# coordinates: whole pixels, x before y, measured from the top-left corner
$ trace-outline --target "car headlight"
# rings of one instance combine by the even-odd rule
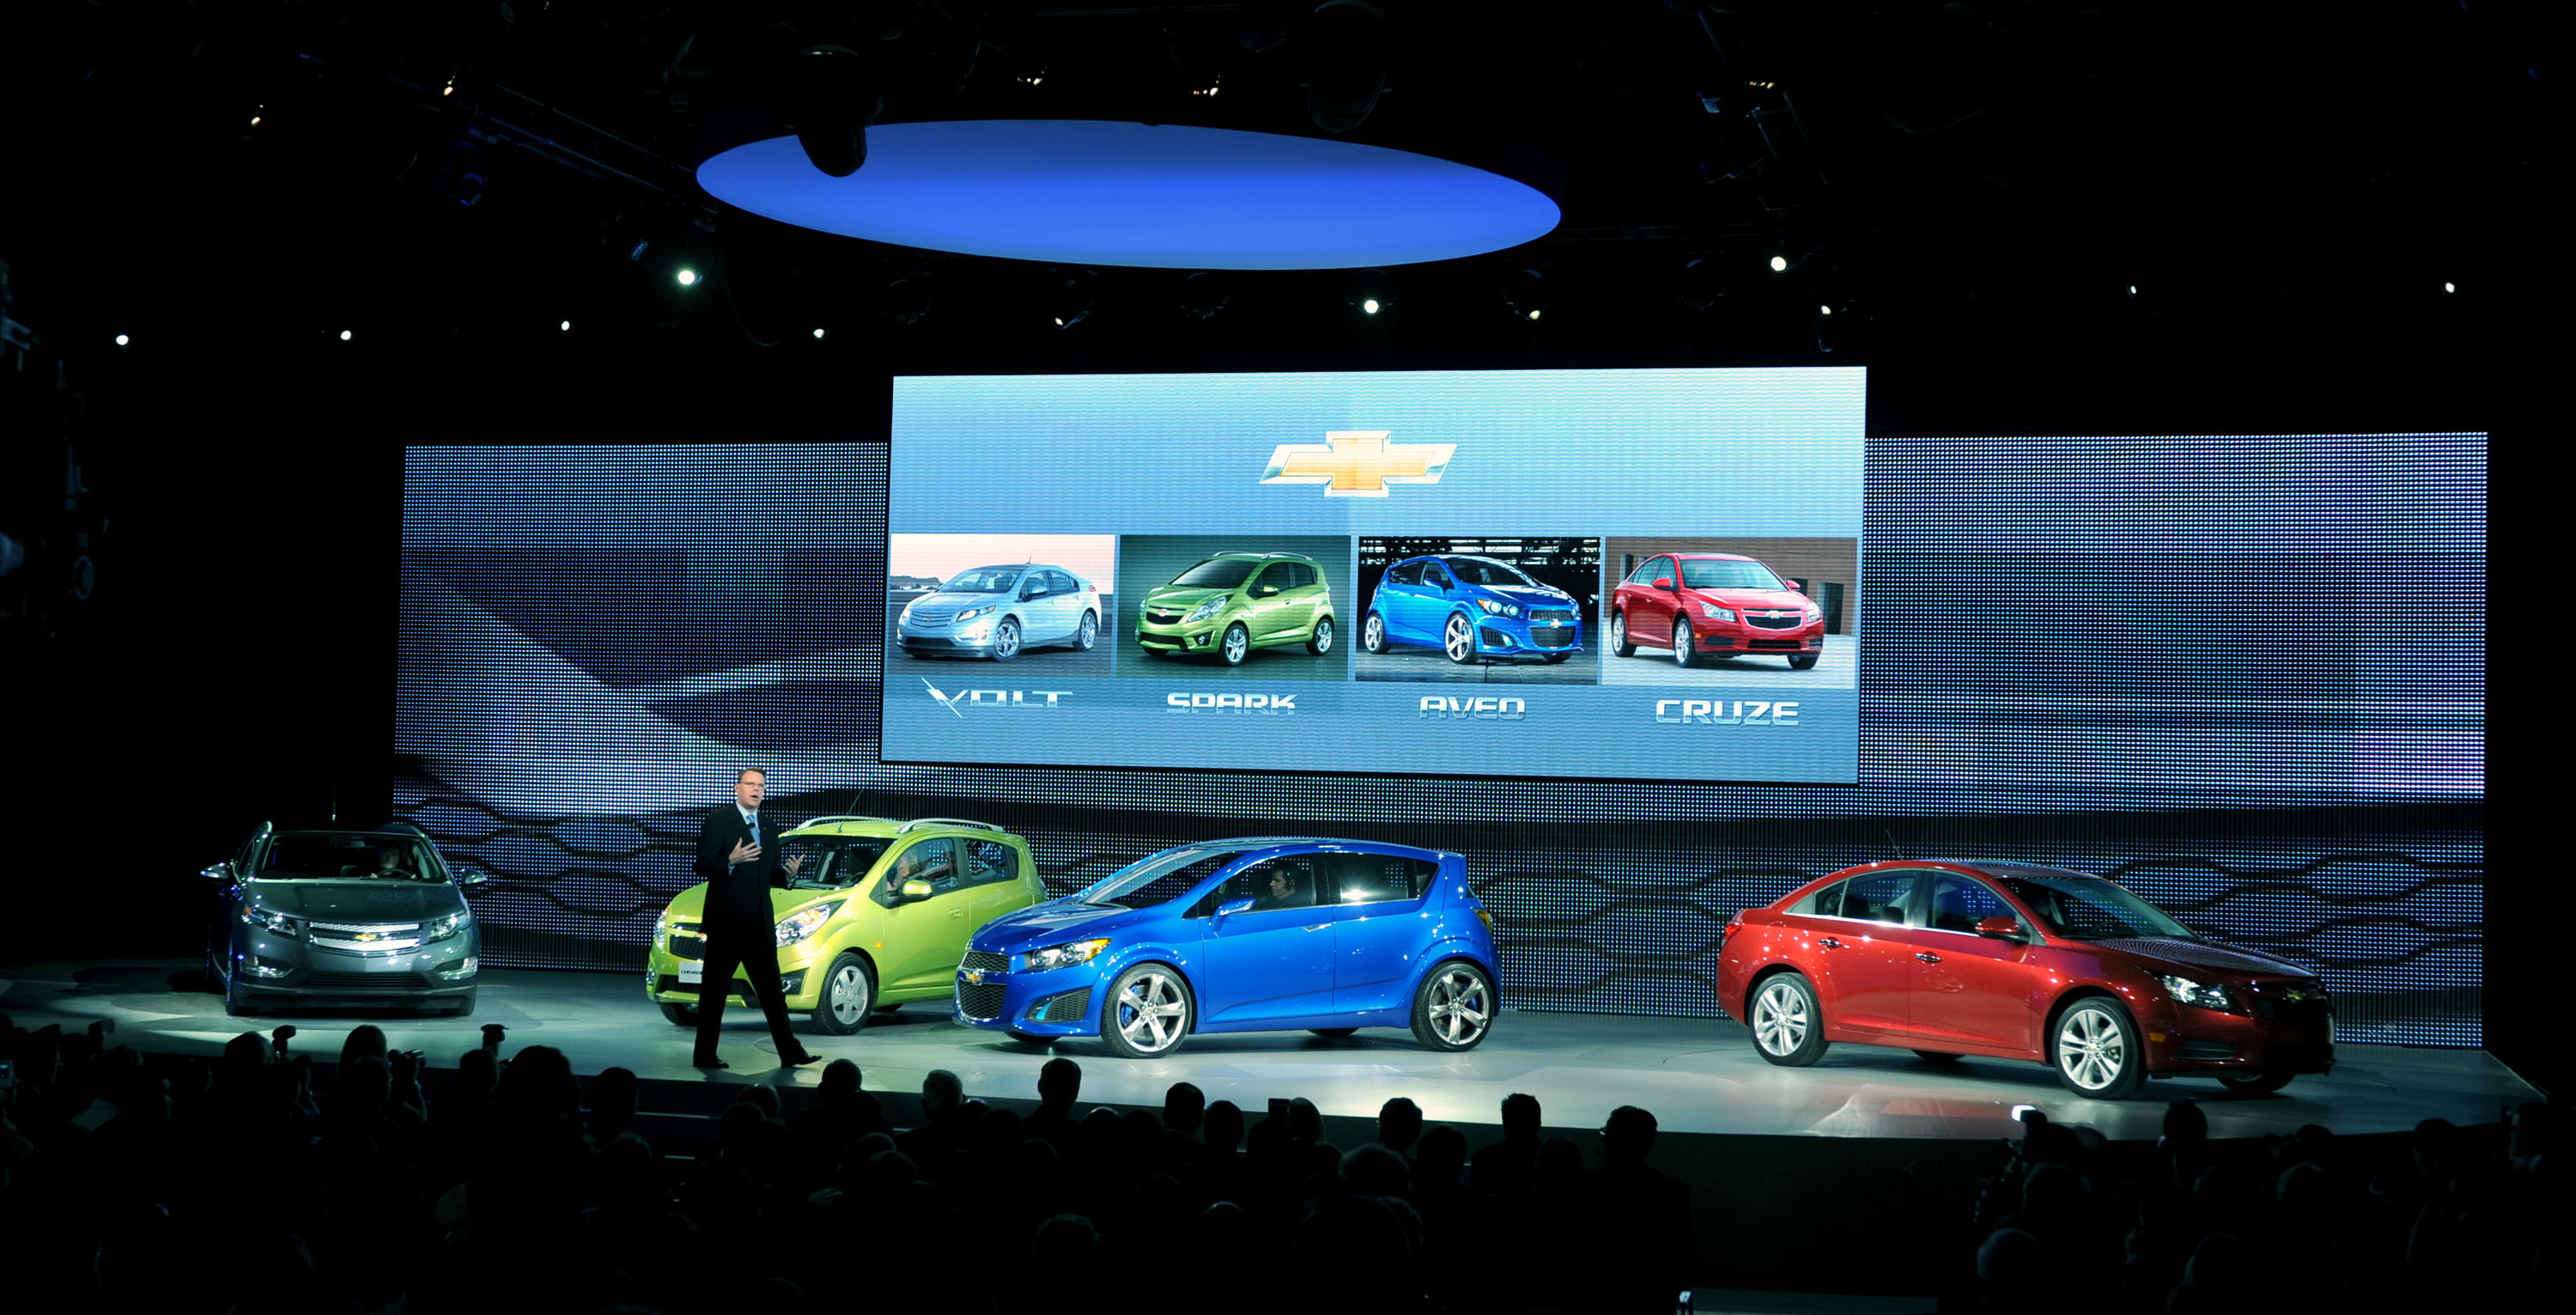
[[[957,613],[953,619],[957,622],[963,622],[987,615],[995,611],[998,605],[985,605],[978,607],[968,608]]]
[[[1093,938],[1039,949],[1015,956],[1015,968],[1020,971],[1041,971],[1085,963],[1107,948],[1111,942],[1110,938]]]
[[[1805,609],[1803,616],[1804,624],[1814,624],[1820,622],[1822,618],[1821,609],[1812,605]]]
[[[803,910],[777,923],[775,927],[775,944],[780,947],[791,945],[808,937],[832,917],[841,906],[842,901],[832,901]]]
[[[435,942],[449,938],[473,922],[470,911],[460,911],[431,920],[425,927],[424,942]]]
[[[914,602],[907,602],[902,608],[899,615],[902,620],[908,620],[911,618],[915,604]]]
[[[1700,607],[1705,617],[1709,619],[1728,622],[1733,622],[1738,619],[1733,609],[1702,601]]]
[[[298,938],[301,934],[301,924],[299,920],[284,914],[253,905],[245,907],[239,916],[243,924],[289,938]]]
[[[1184,624],[1207,620],[1217,614],[1230,600],[1230,594],[1221,594],[1207,599],[1196,606],[1184,617]]]
[[[1520,608],[1515,604],[1490,600],[1479,600],[1479,606],[1488,614],[1516,617],[1520,614]]]
[[[2163,975],[2158,979],[2176,1003],[2232,1013],[2236,1007],[2232,998],[2223,987],[2176,975]]]

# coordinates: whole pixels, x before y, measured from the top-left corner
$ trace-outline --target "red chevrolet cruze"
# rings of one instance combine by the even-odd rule
[[[1784,656],[1794,669],[1814,668],[1823,652],[1825,628],[1821,609],[1761,562],[1741,555],[1714,553],[1673,553],[1654,556],[1641,563],[1613,590],[1610,649],[1616,656],[1630,657],[1638,647],[1668,648],[1677,664],[1688,668],[1701,658],[1753,655]]]
[[[1869,864],[1826,875],[1766,907],[1739,912],[1724,928],[1718,967],[1719,1000],[1730,1016],[1746,1021],[1759,1054],[1776,1065],[1811,1065],[1833,1041],[1911,1048],[1928,1059],[1966,1055],[2031,1060],[2055,1067],[2066,1085],[2083,1096],[2113,1100],[2129,1095],[2148,1076],[2207,1075],[2241,1091],[2275,1091],[2299,1074],[2330,1071],[2334,1004],[2315,974],[2268,956],[2204,940],[2114,882],[2072,870],[2004,862],[1910,861]]]

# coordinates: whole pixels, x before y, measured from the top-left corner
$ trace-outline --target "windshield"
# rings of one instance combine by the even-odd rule
[[[1509,566],[1498,562],[1473,558],[1444,559],[1461,583],[1483,586],[1516,587],[1542,587],[1529,577]]]
[[[1140,909],[1167,903],[1187,895],[1198,883],[1241,856],[1238,851],[1185,848],[1157,854],[1119,871],[1070,897],[1075,903],[1112,905],[1132,909]]]
[[[372,879],[376,880],[445,882],[446,876],[430,856],[425,845],[415,839],[371,834],[308,835],[288,834],[273,838],[253,875],[260,879]]]
[[[1238,559],[1218,559],[1199,563],[1172,580],[1172,584],[1178,586],[1230,589],[1239,586],[1252,572],[1259,563]]]
[[[788,859],[801,855],[803,860],[790,886],[797,889],[840,889],[855,885],[864,878],[891,843],[884,838],[837,836],[792,837],[783,842]]]
[[[976,568],[959,574],[941,586],[943,592],[978,593],[1002,593],[1010,591],[1015,585],[1023,568],[1010,566],[993,566]]]
[[[1777,575],[1759,562],[1730,560],[1681,561],[1683,584],[1687,587],[1701,589],[1744,589],[1777,590],[1785,587]]]
[[[2078,940],[2094,941],[2139,937],[2192,938],[2192,932],[2119,885],[2101,878],[2074,874],[2047,876],[2024,873],[2013,875],[1996,874],[2001,885],[2031,909],[2050,934]]]

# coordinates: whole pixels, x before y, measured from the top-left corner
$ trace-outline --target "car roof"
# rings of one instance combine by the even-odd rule
[[[1228,550],[1212,553],[1201,561],[1228,560],[1249,560],[1262,561],[1277,560],[1312,561],[1312,557],[1302,554],[1283,552],[1260,552]]]
[[[2036,879],[2099,878],[2097,874],[2074,869],[2015,860],[1963,858],[1920,858],[1876,861],[1839,870],[1800,885],[1799,890],[1880,870],[1944,869],[1997,878],[2023,877]]]
[[[1222,838],[1175,847],[1216,851],[1227,850],[1253,858],[1303,850],[1347,850],[1413,857],[1435,862],[1448,851],[1394,843],[1318,836],[1259,836]]]
[[[1721,560],[1754,561],[1758,559],[1742,554],[1711,552],[1673,552],[1659,555],[1671,556],[1679,560]]]
[[[1024,562],[1022,563],[996,563],[969,568],[970,571],[976,571],[1006,569],[1040,569],[1063,570],[1070,574],[1069,568],[1047,563]]]
[[[913,834],[979,834],[1014,840],[1021,839],[998,825],[965,819],[931,817],[906,820],[864,815],[827,815],[809,819],[790,829],[785,835],[791,837],[810,835],[860,836],[890,838]]]

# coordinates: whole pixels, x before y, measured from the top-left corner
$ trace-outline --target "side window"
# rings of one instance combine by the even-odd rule
[[[1670,557],[1656,556],[1640,566],[1631,578],[1632,583],[1651,586],[1657,579],[1673,579],[1674,563]]]
[[[1342,904],[1410,901],[1421,896],[1436,878],[1438,869],[1435,862],[1395,856],[1346,854],[1325,859],[1326,871],[1333,876],[1320,902]]]
[[[1389,569],[1385,578],[1389,581],[1404,585],[1411,585],[1420,583],[1421,564],[1417,562],[1398,563]]]
[[[1447,571],[1440,564],[1427,562],[1422,567],[1422,581],[1427,586],[1446,590],[1454,586]]]
[[[1809,895],[1791,908],[1788,912],[1815,916],[1838,916],[1846,883],[1835,883]]]
[[[879,882],[874,897],[882,905],[892,906],[906,882],[921,880],[931,883],[934,898],[960,889],[960,874],[955,858],[955,841],[946,837],[935,837],[917,841],[899,853],[894,863]]]
[[[1317,884],[1312,855],[1286,855],[1255,864],[1227,881],[1222,888],[1220,902],[1249,897],[1255,900],[1255,912],[1313,907],[1317,902]]]
[[[1052,570],[1046,573],[1050,589],[1058,593],[1071,593],[1077,590],[1077,582],[1070,576],[1064,572]]]
[[[1840,913],[1840,917],[1902,925],[1906,920],[1906,910],[1913,890],[1915,875],[1911,871],[1853,878],[1845,884]]]
[[[964,843],[968,858],[966,884],[977,886],[1015,881],[1019,874],[1016,850],[1003,842],[990,840],[970,840]]]
[[[1982,883],[1965,876],[1944,873],[1935,875],[1932,884],[1929,925],[1934,929],[1973,933],[1978,923],[1988,918],[2001,915],[2018,917],[2000,897]]]
[[[1280,566],[1270,566],[1257,571],[1246,580],[1243,591],[1246,596],[1259,594],[1265,591],[1276,592],[1285,586],[1285,572]]]

